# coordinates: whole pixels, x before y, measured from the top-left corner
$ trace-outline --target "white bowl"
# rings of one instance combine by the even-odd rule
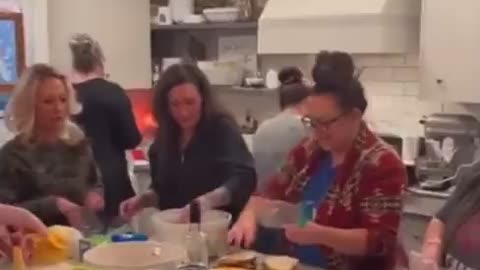
[[[182,22],[186,24],[197,24],[204,23],[205,21],[205,17],[202,15],[194,14],[190,14],[192,15],[187,16]]]
[[[226,252],[228,247],[227,241],[228,230],[232,217],[229,213],[217,210],[210,210],[203,214],[201,223],[202,231],[206,234],[208,247],[210,256],[222,256]],[[187,233],[191,225],[187,223],[179,223],[179,217],[180,209],[170,209],[155,213],[152,217],[154,231],[151,238],[158,241],[183,245],[184,237]]]
[[[243,68],[242,64],[238,61],[232,60],[219,60],[217,61],[198,61],[197,66],[202,70],[209,80],[212,85],[236,85],[240,84],[243,78]]]
[[[186,258],[186,251],[180,246],[169,243],[158,243],[149,241],[147,242],[133,242],[117,243],[102,245],[87,251],[84,255],[84,261],[89,265],[96,268],[104,270],[117,270],[121,269],[130,270],[160,269],[173,270]]]
[[[240,9],[235,7],[225,7],[223,8],[212,8],[204,9],[203,12],[204,15],[209,22],[233,22],[238,21],[240,14]]]

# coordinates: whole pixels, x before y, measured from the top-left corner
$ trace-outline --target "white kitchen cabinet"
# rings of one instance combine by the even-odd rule
[[[455,102],[480,103],[480,62],[478,58],[478,52],[480,48],[480,6],[480,0],[464,0],[460,2],[448,0],[423,0],[421,24],[420,67],[421,87],[421,97],[444,102]]]
[[[48,30],[51,64],[67,73],[70,69],[70,54],[68,42],[72,34],[80,32],[88,33],[98,40],[102,47],[106,58],[106,72],[110,74],[110,79],[120,84],[125,88],[151,88],[150,25],[150,0],[48,0]]]

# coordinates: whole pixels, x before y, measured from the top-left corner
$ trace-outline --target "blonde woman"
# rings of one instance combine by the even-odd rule
[[[0,203],[11,204],[25,208],[36,214],[46,225],[59,224],[78,225],[80,209],[84,206],[95,211],[100,211],[104,204],[101,192],[101,186],[90,148],[82,132],[75,124],[71,122],[69,116],[79,112],[81,108],[76,101],[73,89],[64,76],[46,64],[36,64],[26,70],[20,79],[7,106],[5,113],[7,128],[16,134],[15,138],[7,142],[0,150]]]

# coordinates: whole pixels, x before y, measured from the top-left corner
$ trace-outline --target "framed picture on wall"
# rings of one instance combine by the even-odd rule
[[[25,66],[25,53],[23,29],[23,21],[22,14],[20,13],[0,12],[0,92],[4,92],[11,91],[13,88]]]

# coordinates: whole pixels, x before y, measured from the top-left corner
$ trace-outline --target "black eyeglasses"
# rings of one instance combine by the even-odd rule
[[[317,118],[312,117],[310,116],[306,116],[302,117],[301,121],[306,127],[313,128],[322,128],[322,130],[329,130],[332,125],[343,117],[349,113],[343,113],[329,120],[323,121]]]

